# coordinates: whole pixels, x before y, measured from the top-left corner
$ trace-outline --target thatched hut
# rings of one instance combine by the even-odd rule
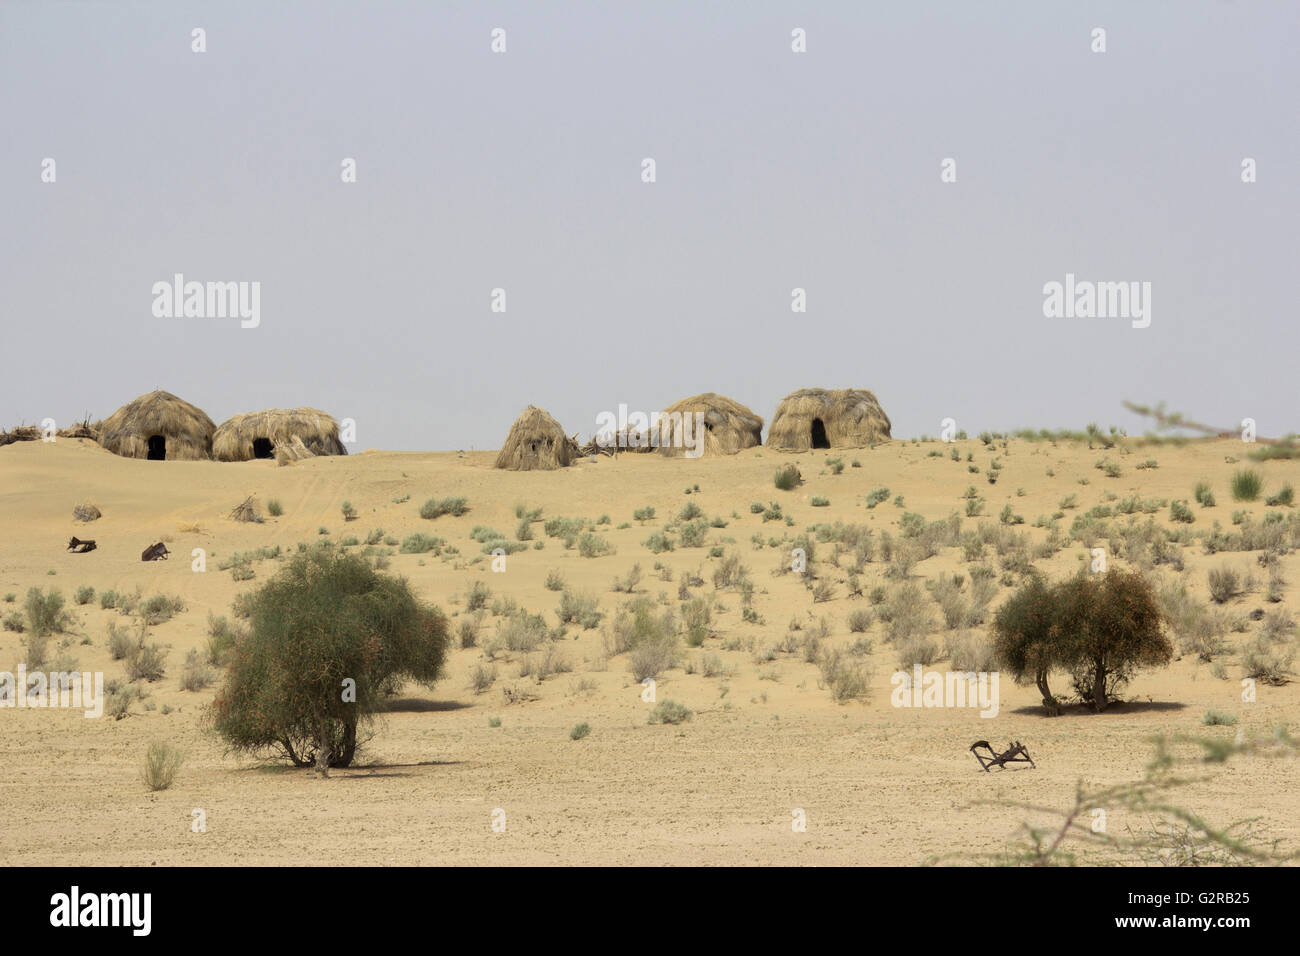
[[[120,456],[153,460],[198,460],[210,458],[215,427],[212,421],[203,411],[167,391],[158,390],[142,396],[123,406],[99,424],[99,443],[106,449]]]
[[[799,390],[788,395],[779,403],[769,429],[767,445],[778,450],[801,451],[820,448],[840,448],[869,446],[890,439],[891,424],[873,392],[860,389],[831,390],[813,388]]]
[[[242,461],[273,458],[293,460],[318,456],[346,455],[347,451],[339,437],[339,424],[334,418],[320,410],[309,408],[271,409],[234,416],[217,427],[213,440],[212,456],[221,461]]]
[[[733,455],[744,449],[760,445],[763,419],[745,406],[725,396],[710,392],[680,400],[663,411],[651,432],[652,442],[664,456],[676,457],[683,456],[696,457],[696,448],[700,449],[702,455]],[[702,431],[704,440],[700,440],[697,424]]]
[[[495,467],[510,470],[551,470],[567,466],[581,455],[577,442],[566,435],[557,421],[543,409],[530,405],[515,421],[497,458]]]

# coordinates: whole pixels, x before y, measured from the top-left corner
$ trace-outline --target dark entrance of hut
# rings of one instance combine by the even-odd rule
[[[829,442],[823,422],[820,418],[815,418],[812,423],[811,430],[811,444],[813,449],[829,449],[831,446]]]
[[[147,460],[165,460],[166,456],[166,446],[165,437],[161,435],[153,435],[148,438],[148,447]]]
[[[260,437],[253,440],[253,454],[255,459],[269,459],[274,457],[274,445],[270,439]]]

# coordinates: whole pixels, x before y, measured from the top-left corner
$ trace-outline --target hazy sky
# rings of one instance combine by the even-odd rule
[[[1297,429],[1296,235],[1300,216],[1300,2],[1014,2],[292,3],[0,3],[0,313],[3,317],[0,425],[105,416],[134,396],[160,386],[200,406],[215,419],[270,406],[312,405],[357,421],[358,449],[496,448],[522,407],[538,403],[585,437],[602,409],[655,409],[699,391],[726,392],[769,420],[781,396],[802,386],[874,389],[901,436],[937,433],[944,416],[966,429],[1099,424],[1144,429],[1120,401],[1160,401],[1218,425],[1256,417],[1261,436]],[[1125,318],[1045,318],[1043,286],[1070,273],[1082,280],[1151,282],[1151,326],[1139,329]],[[261,321],[154,317],[152,285],[179,272],[189,280],[261,282]],[[791,312],[791,289],[806,288],[807,313]],[[341,182],[343,158],[356,158],[357,183]],[[1093,27],[1106,29],[1106,53],[1091,52]],[[941,162],[956,159],[957,182],[941,183]],[[1258,182],[1242,183],[1243,158],[1256,160]],[[793,29],[806,29],[807,53],[791,51]],[[506,290],[506,313],[491,312],[492,289]],[[191,52],[193,28],[206,30],[206,53]],[[506,30],[506,53],[490,50],[495,27]],[[657,182],[641,181],[645,157],[655,159]],[[44,159],[55,159],[56,182],[41,182]]]

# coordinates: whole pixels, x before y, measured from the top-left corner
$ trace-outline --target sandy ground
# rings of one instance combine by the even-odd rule
[[[994,456],[977,440],[958,442],[959,463],[936,441],[829,454],[862,464],[832,475],[821,451],[792,457],[758,449],[729,459],[691,461],[625,454],[542,474],[496,472],[492,453],[370,453],[294,464],[151,462],[119,459],[85,440],[0,448],[0,571],[1,616],[20,610],[28,587],[58,587],[76,620],[65,647],[82,668],[122,677],[105,636],[118,612],[70,600],[77,587],[180,595],[188,609],[151,633],[170,648],[167,673],[125,720],[88,719],[69,711],[0,709],[0,864],[917,864],[941,854],[967,863],[1011,840],[1027,816],[1010,801],[1069,807],[1078,781],[1111,785],[1140,777],[1157,734],[1270,736],[1277,724],[1300,725],[1300,686],[1260,687],[1256,703],[1242,703],[1236,649],[1252,634],[1230,633],[1225,678],[1188,656],[1136,678],[1125,703],[1103,713],[1043,717],[1036,692],[1002,679],[999,715],[986,720],[970,709],[902,709],[889,703],[896,653],[873,624],[872,691],[868,700],[837,704],[800,653],[759,659],[798,620],[829,619],[832,646],[853,643],[844,619],[867,600],[849,597],[839,569],[834,599],[816,605],[795,575],[774,573],[790,551],[752,543],[838,519],[896,533],[904,510],[938,519],[963,510],[965,488],[978,486],[990,521],[1010,502],[1035,543],[1046,535],[1031,523],[1073,493],[1080,504],[1063,522],[1114,495],[1188,499],[1197,480],[1211,482],[1219,506],[1197,512],[1195,531],[1243,507],[1262,518],[1264,504],[1234,505],[1227,485],[1242,443],[1215,441],[1104,453],[1079,444],[1009,442],[996,487],[967,471],[967,452],[983,470]],[[687,649],[683,663],[716,653],[730,673],[708,678],[680,666],[661,677],[656,694],[691,707],[695,719],[677,726],[653,725],[623,656],[604,657],[600,630],[570,631],[562,645],[573,670],[538,683],[516,677],[519,660],[497,660],[497,684],[475,694],[469,674],[485,657],[480,647],[453,650],[446,677],[431,691],[412,686],[383,719],[357,767],[322,778],[274,763],[229,755],[201,721],[217,689],[183,692],[178,681],[187,650],[206,646],[208,612],[229,615],[234,594],[265,581],[277,562],[257,562],[255,580],[240,583],[215,566],[235,551],[319,541],[324,526],[336,542],[380,528],[393,538],[424,530],[460,547],[458,560],[393,553],[390,568],[458,620],[475,580],[554,622],[559,595],[543,586],[548,570],[560,570],[570,587],[597,593],[607,617],[627,596],[610,592],[610,581],[641,563],[641,592],[677,603],[677,573],[698,568],[711,595],[712,545],[738,551],[756,583],[760,624],[741,621],[739,596],[726,590],[704,649]],[[1263,832],[1300,847],[1300,762],[1254,754],[1209,767],[1178,799],[1214,823],[1258,816]],[[506,573],[491,573],[469,531],[478,524],[514,532],[519,501],[552,517],[612,518],[599,529],[617,552],[586,559],[533,526],[544,547],[509,556]],[[652,555],[642,542],[691,500],[729,524],[709,532],[708,546]],[[983,774],[966,748],[978,738],[1028,743],[1038,768]],[[174,787],[151,794],[139,779],[144,751],[152,739],[178,744],[187,757]],[[1205,600],[1207,568],[1223,564],[1257,570],[1254,553],[1205,556],[1196,545],[1183,548],[1189,584]],[[248,525],[226,516],[248,494],[283,503],[283,516]],[[417,512],[426,498],[467,496],[469,514],[424,521]],[[917,581],[970,568],[952,547],[912,570]],[[1268,491],[1300,479],[1297,462],[1256,463]],[[1077,568],[1085,549],[1076,541],[1038,566],[1058,576]],[[772,471],[785,460],[798,463],[806,482],[793,492],[773,488]],[[21,634],[0,630],[0,667],[15,670],[24,653]],[[1300,556],[1286,555],[1287,606],[1300,612]],[[795,528],[749,513],[752,501],[780,501]],[[168,563],[141,563],[140,551],[161,538],[174,554]],[[73,522],[72,507],[89,498],[104,514],[90,526]],[[906,501],[864,508],[864,495],[882,485]],[[1239,615],[1267,605],[1261,589],[1226,605]],[[1208,708],[1237,715],[1237,728],[1200,726]],[[99,550],[80,556],[63,550],[70,535],[97,539]],[[1110,480],[1093,466],[1103,456],[1121,462],[1123,474]],[[863,574],[865,590],[884,582],[884,565],[876,561]],[[504,686],[526,687],[537,699],[507,704]],[[207,550],[208,570],[194,574],[188,556],[195,547]],[[658,517],[640,525],[631,512],[648,504]],[[568,730],[585,720],[591,736],[572,742]],[[190,829],[196,807],[206,814],[206,833]],[[806,813],[806,833],[791,828],[795,808]],[[339,506],[354,503],[359,519],[344,523]],[[1108,826],[1141,825],[1119,812]],[[505,811],[504,833],[491,826],[497,809]],[[669,582],[653,570],[656,561],[673,571]],[[1150,456],[1159,468],[1133,467]]]

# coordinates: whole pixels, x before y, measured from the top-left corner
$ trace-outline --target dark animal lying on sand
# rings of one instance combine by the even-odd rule
[[[82,540],[72,536],[66,549],[79,553],[85,553],[96,549],[96,542],[93,540]]]
[[[159,542],[146,549],[142,554],[141,561],[148,561],[165,560],[170,553],[163,542]]]

